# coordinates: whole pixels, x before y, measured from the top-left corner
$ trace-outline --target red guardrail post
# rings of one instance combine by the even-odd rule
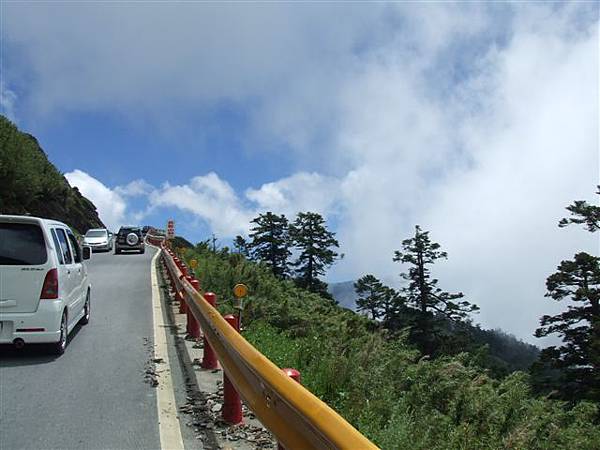
[[[239,394],[235,389],[225,372],[223,372],[223,400],[222,417],[224,421],[230,424],[238,424],[243,421],[241,400]],[[234,329],[239,332],[239,324],[237,318],[230,314],[223,317]]]
[[[203,340],[203,354],[202,367],[206,369],[218,369],[218,363],[216,355],[214,351],[210,345],[205,334]],[[204,293],[204,297],[208,303],[214,307],[216,307],[216,295],[211,292]]]
[[[281,370],[289,377],[300,384],[301,384],[301,375],[299,371],[293,368],[285,368]]]
[[[285,368],[281,370],[289,377],[300,384],[301,384],[301,375],[299,371],[293,368]],[[278,442],[277,449],[278,450],[287,450],[279,443]]]
[[[198,321],[195,318],[189,307],[186,309],[187,319],[186,330],[189,335],[195,339],[200,339],[200,330]],[[197,292],[200,290],[200,285],[198,280],[189,276],[187,278]],[[191,301],[195,301],[192,298]]]
[[[180,294],[180,295],[179,313],[186,314],[188,309],[186,303],[184,296]],[[180,261],[178,260],[179,261],[178,266],[182,274],[179,279],[182,280],[187,277],[188,274],[187,269],[184,264]]]
[[[174,279],[172,274],[167,263],[165,258],[163,256],[163,263],[169,282],[171,289],[174,292],[176,292],[176,287]]]

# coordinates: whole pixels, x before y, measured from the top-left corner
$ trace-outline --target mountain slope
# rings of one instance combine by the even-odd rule
[[[0,184],[0,214],[26,214],[59,220],[71,226],[81,233],[85,233],[89,228],[104,227],[94,204],[82,195],[77,188],[71,187],[66,179],[48,159],[35,137],[21,131],[5,117],[0,115]]]

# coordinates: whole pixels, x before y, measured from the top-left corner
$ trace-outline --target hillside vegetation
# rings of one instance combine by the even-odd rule
[[[59,220],[69,225],[82,234],[90,228],[104,227],[93,203],[83,196],[77,188],[71,187],[66,179],[49,160],[34,137],[21,131],[5,117],[0,115],[0,214],[26,214]]]
[[[304,385],[331,406],[378,445],[385,449],[596,449],[600,439],[597,404],[592,402],[569,402],[533,395],[529,374],[517,371],[502,377],[486,367],[488,360],[485,347],[452,355],[424,356],[410,340],[409,332],[393,334],[370,319],[338,306],[320,295],[301,288],[292,280],[278,278],[266,265],[250,261],[242,253],[230,253],[227,248],[215,251],[204,242],[186,251],[186,259],[198,259],[196,274],[203,288],[217,293],[222,311],[232,311],[233,302],[231,287],[241,281],[249,286],[250,294],[245,302],[243,316],[244,336],[280,367],[294,367],[301,371]]]
[[[497,374],[506,374],[516,370],[528,370],[534,362],[538,359],[540,351],[538,347],[524,342],[500,329],[487,330],[470,323],[462,323],[461,328],[467,340],[462,342],[462,349],[466,349],[465,345],[470,345],[471,349],[487,345],[487,353],[488,367],[493,368]],[[330,284],[328,290],[341,307],[357,311],[356,301],[358,297],[354,289],[354,281]],[[447,332],[456,327],[451,321],[445,321]]]

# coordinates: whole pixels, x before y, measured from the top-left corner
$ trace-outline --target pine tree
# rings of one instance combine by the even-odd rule
[[[271,270],[274,275],[282,279],[289,275],[288,259],[290,255],[289,223],[285,215],[275,215],[271,211],[260,215],[250,222],[255,225],[250,230],[249,238],[251,239],[249,246],[253,259],[264,262]]]
[[[448,293],[437,287],[438,280],[431,277],[429,266],[439,259],[447,259],[447,253],[440,250],[440,245],[430,240],[428,231],[424,233],[418,225],[415,228],[415,237],[402,241],[403,251],[396,251],[393,260],[397,262],[406,263],[411,265],[407,273],[402,273],[401,277],[409,282],[409,285],[402,290],[406,297],[408,302],[414,306],[423,314],[430,312],[442,313],[447,318],[455,321],[465,319],[469,313],[478,311],[479,307],[466,301],[459,301],[465,296],[461,293]]]
[[[383,318],[384,323],[389,324],[396,319],[401,312],[406,309],[406,300],[404,296],[393,288],[384,285],[383,288],[382,303],[381,303],[383,311],[382,320]]]
[[[550,363],[554,368],[562,369],[566,383],[561,386],[564,395],[570,398],[585,398],[600,401],[600,258],[588,254],[584,252],[580,252],[575,255],[573,260],[562,261],[555,273],[549,276],[546,282],[547,290],[546,296],[558,301],[566,300],[572,302],[564,312],[553,316],[545,315],[540,319],[540,326],[535,333],[535,337],[542,337],[557,333],[563,340],[563,346],[551,346],[542,351],[541,360]],[[575,217],[561,219],[559,223],[560,228],[574,223],[583,224],[591,233],[600,230],[600,207],[581,201],[576,201],[566,209]]]
[[[325,270],[335,262],[339,255],[332,249],[340,246],[335,238],[335,233],[327,230],[323,217],[319,213],[306,212],[299,214],[290,228],[290,236],[294,246],[299,252],[297,259],[292,264],[295,270],[297,284],[301,287],[322,295],[327,298],[332,298],[328,292],[326,283],[322,282],[318,277],[325,274]]]
[[[573,302],[566,311],[553,316],[545,315],[540,319],[540,326],[535,333],[535,337],[543,337],[552,334],[558,334],[563,340],[563,346],[552,346],[542,350],[542,359],[550,362],[553,367],[565,370],[565,377],[568,384],[564,387],[569,396],[584,397],[600,400],[600,258],[582,252],[575,255],[574,260],[561,262],[556,273],[547,278],[547,296],[557,301],[569,300]]]
[[[247,258],[249,258],[249,245],[245,238],[241,235],[237,235],[233,242],[236,253],[238,253],[242,255]]]
[[[576,201],[571,205],[569,205],[566,209],[571,212],[572,217],[560,219],[559,227],[564,227],[570,224],[585,224],[588,231],[593,232],[600,230],[600,207],[593,205],[591,205],[584,201]],[[600,184],[596,193],[600,196]]]
[[[370,274],[368,274],[358,279],[354,284],[355,291],[358,296],[356,303],[358,311],[364,311],[370,313],[372,319],[377,320],[382,314],[384,298],[384,286],[376,277]]]

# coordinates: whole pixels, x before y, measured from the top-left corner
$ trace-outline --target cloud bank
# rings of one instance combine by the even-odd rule
[[[126,211],[127,205],[125,200],[118,192],[118,190],[112,190],[95,178],[87,173],[80,170],[76,170],[65,174],[66,177],[71,186],[77,187],[82,194],[93,202],[97,209],[100,218],[107,227],[111,230],[116,230],[119,226],[123,225],[126,218]]]

